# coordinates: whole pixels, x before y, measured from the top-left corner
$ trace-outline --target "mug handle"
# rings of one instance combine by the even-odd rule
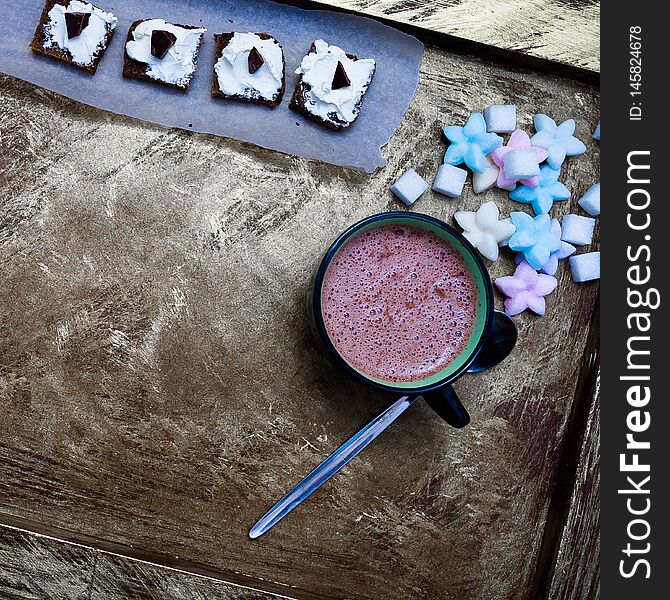
[[[517,342],[518,332],[513,320],[505,313],[495,310],[493,316],[491,327],[483,346],[468,371],[474,373],[490,369],[504,360],[511,352]],[[470,416],[450,384],[435,391],[424,394],[424,398],[437,414],[450,425],[457,428],[465,427],[470,421]]]
[[[462,428],[469,424],[470,420],[469,414],[461,402],[451,385],[447,385],[437,390],[423,394],[423,397],[430,407],[445,421],[450,425],[456,428]]]

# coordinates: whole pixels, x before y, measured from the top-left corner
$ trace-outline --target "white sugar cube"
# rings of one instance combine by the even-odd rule
[[[595,219],[573,214],[568,214],[563,218],[562,225],[562,240],[569,243],[579,245],[589,245],[592,241],[593,233],[595,225]]]
[[[439,168],[432,187],[435,192],[451,197],[458,197],[462,192],[467,176],[467,170],[447,164],[442,164]]]
[[[599,121],[592,136],[594,140],[600,141],[600,121]]]
[[[572,277],[574,282],[583,282],[600,279],[600,251],[571,256],[569,259]]]
[[[580,207],[591,216],[596,216],[600,215],[600,183],[596,183],[588,189],[584,195],[578,202]]]
[[[507,179],[526,179],[534,176],[539,175],[540,171],[536,152],[533,150],[513,150],[505,154],[504,159],[504,174]]]
[[[391,186],[391,191],[404,203],[409,207],[428,189],[429,185],[414,169],[409,169]]]
[[[517,117],[515,105],[493,105],[484,109],[483,113],[488,132],[503,133],[512,133],[516,128]]]

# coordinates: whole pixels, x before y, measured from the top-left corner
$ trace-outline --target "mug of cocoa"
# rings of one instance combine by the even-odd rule
[[[351,437],[289,491],[254,524],[248,535],[254,540],[274,526],[354,458],[422,396],[445,421],[455,427],[465,427],[471,418],[453,389],[452,383],[466,372],[480,371],[493,367],[509,355],[516,341],[518,331],[510,317],[494,309],[492,287],[488,272],[477,251],[459,232],[440,220],[417,213],[391,212],[368,217],[345,231],[326,251],[315,274],[309,298],[309,315],[311,326],[326,355],[351,376],[372,388],[396,395],[390,406]]]
[[[392,212],[371,216],[350,227],[326,251],[315,274],[309,301],[310,324],[327,356],[351,376],[372,388],[400,396],[422,396],[443,419],[456,428],[465,426],[471,418],[451,386],[453,382],[467,372],[481,371],[493,367],[510,353],[516,341],[517,331],[511,319],[504,313],[494,310],[492,285],[487,269],[477,251],[458,231],[438,219],[418,213]]]

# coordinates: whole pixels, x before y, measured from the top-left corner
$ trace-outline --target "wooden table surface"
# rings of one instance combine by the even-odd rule
[[[563,263],[545,317],[519,316],[520,340],[512,359],[488,373],[463,378],[456,387],[473,415],[472,425],[460,432],[449,428],[422,404],[415,406],[378,441],[269,534],[252,543],[246,536],[249,526],[279,496],[389,402],[359,387],[325,365],[318,355],[305,320],[304,298],[319,254],[343,228],[372,213],[401,208],[387,188],[410,165],[430,179],[445,150],[439,130],[492,103],[514,102],[519,108],[519,125],[530,131],[532,116],[539,109],[559,119],[574,117],[589,153],[567,161],[563,174],[574,200],[556,205],[555,215],[578,211],[576,200],[599,176],[599,146],[589,136],[599,116],[599,90],[591,85],[427,46],[418,92],[401,126],[384,151],[390,165],[371,176],[230,141],[161,128],[95,110],[9,77],[0,80],[0,279],[0,598],[455,599],[597,598],[598,283],[575,285]],[[414,209],[451,221],[453,212],[493,198],[505,214],[521,208],[497,189],[476,197],[469,186],[455,201],[427,192]],[[513,272],[513,258],[508,253],[490,268],[493,277]]]

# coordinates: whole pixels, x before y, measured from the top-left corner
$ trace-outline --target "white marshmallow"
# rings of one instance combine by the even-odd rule
[[[574,282],[585,282],[600,279],[600,251],[571,256],[569,259],[572,277]]]
[[[499,173],[499,168],[495,163],[489,154],[487,157],[487,165],[485,169],[482,173],[473,172],[473,191],[477,194],[481,193],[493,187],[497,181]]]
[[[391,186],[391,191],[404,203],[409,207],[428,189],[429,185],[414,169],[409,169]]]
[[[505,178],[514,180],[525,179],[538,175],[540,172],[537,155],[535,150],[530,149],[528,150],[513,150],[505,154],[504,159],[504,172]]]
[[[517,117],[515,105],[493,105],[484,109],[483,113],[486,123],[488,132],[503,133],[510,133],[516,130]]]
[[[580,207],[591,216],[596,216],[600,215],[600,183],[597,183],[590,187],[584,195],[578,202]]]
[[[438,170],[437,174],[432,187],[435,192],[451,197],[458,197],[462,192],[467,176],[467,170],[447,164],[442,164]]]
[[[595,225],[595,219],[573,214],[568,214],[563,218],[562,225],[562,240],[569,243],[579,245],[589,245],[592,241],[593,233]]]

